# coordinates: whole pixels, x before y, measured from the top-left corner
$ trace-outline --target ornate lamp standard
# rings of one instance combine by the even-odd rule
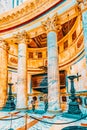
[[[12,94],[12,87],[13,83],[8,83],[9,87],[9,91],[7,100],[6,104],[4,108],[5,110],[10,111],[15,110],[15,107],[14,98]]]
[[[9,91],[8,96],[5,107],[2,109],[9,111],[15,110],[15,107],[14,98],[12,94],[12,87],[13,83],[8,83],[9,87]],[[12,125],[12,113],[11,116],[11,121],[10,128],[7,130],[14,130],[12,127],[11,129]]]
[[[69,97],[71,100],[69,104],[68,113],[71,114],[80,114],[81,112],[81,110],[79,108],[79,104],[76,100],[75,92],[74,83],[74,79],[77,78],[78,80],[78,77],[82,76],[80,75],[76,74],[78,75],[72,75],[68,76],[68,80],[69,79],[71,83],[71,87],[70,92],[71,92],[71,96]]]

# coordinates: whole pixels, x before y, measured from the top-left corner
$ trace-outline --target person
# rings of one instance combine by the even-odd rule
[[[35,109],[35,101],[33,100],[31,102],[32,106],[32,110],[34,113]]]
[[[35,106],[37,99],[37,98],[38,97],[34,96],[31,102],[32,106],[33,113],[35,110],[35,108],[36,104]]]
[[[47,95],[44,95],[44,102],[45,108],[44,106],[45,112],[46,112],[48,108],[48,100]]]
[[[78,97],[77,95],[76,100],[79,104],[80,105],[82,105],[82,99],[79,95]]]

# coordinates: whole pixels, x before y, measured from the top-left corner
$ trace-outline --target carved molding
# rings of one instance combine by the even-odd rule
[[[28,16],[29,14],[31,18],[33,15],[33,17],[39,13],[43,11],[42,10],[44,11],[45,10],[53,5],[58,2],[58,1],[58,0],[53,1],[55,0],[48,0],[50,1],[46,0],[39,0],[37,4],[37,2],[38,1],[34,0],[31,2],[26,1],[28,2],[26,2],[22,5],[18,7],[13,9],[7,13],[4,14],[0,16],[0,24],[7,23],[5,22],[13,21],[13,19],[16,19],[17,21],[17,19],[22,17],[28,14]],[[61,1],[59,0],[59,1],[59,2]]]
[[[0,33],[2,37],[3,33],[4,32],[8,32],[10,29],[10,27],[13,32],[13,29],[17,28],[14,26],[19,25],[20,25],[21,22],[25,22],[28,18],[29,21],[30,17],[29,18],[30,14],[28,14],[24,16],[19,18],[13,19],[9,22],[8,22],[1,24],[0,25],[0,32],[2,33]],[[66,10],[63,14],[62,12],[62,15],[57,16],[60,18],[60,23],[61,25],[68,21],[67,14],[70,14],[70,18],[68,19],[72,19],[78,15],[78,12],[77,5],[74,6],[67,11]],[[29,31],[30,34],[29,34],[31,38],[34,37],[35,37],[36,33],[34,32],[37,32],[37,35],[41,35],[41,34],[46,32],[43,27],[42,25]],[[34,14],[32,14],[31,18],[34,17]],[[24,31],[26,27],[24,25]],[[42,20],[40,21],[43,21],[43,17]],[[33,11],[32,13],[34,13]],[[39,12],[40,14],[40,11]]]

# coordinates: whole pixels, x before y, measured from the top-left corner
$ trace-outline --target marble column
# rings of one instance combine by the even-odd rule
[[[8,45],[1,37],[0,39],[0,108],[4,106],[6,102],[7,97],[7,93],[8,83],[7,85],[8,79],[8,72],[7,68],[8,58]]]
[[[58,59],[58,52],[57,39],[57,35],[56,31],[58,31],[61,27],[58,23],[58,19],[56,18],[58,18],[57,14],[55,15],[51,18],[48,18],[47,21],[42,23],[45,28],[47,32],[47,39],[48,55],[48,111],[59,111],[60,109],[60,87],[59,74]]]
[[[82,23],[83,27],[84,39],[84,47],[85,51],[86,65],[87,68],[87,1],[85,0],[77,0],[79,9],[81,11],[79,11],[82,16]]]
[[[18,33],[16,36],[16,37],[18,41],[18,72],[17,87],[17,104],[16,108],[19,109],[26,109],[27,107],[27,46],[26,41],[28,36],[26,32],[21,32],[23,33]]]

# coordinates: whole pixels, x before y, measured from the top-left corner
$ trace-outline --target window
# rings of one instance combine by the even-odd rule
[[[29,58],[33,58],[33,52],[29,52]]]
[[[83,37],[82,37],[78,40],[77,44],[77,48],[81,48],[80,47],[83,41]]]
[[[73,42],[76,38],[76,30],[72,35],[72,40]]]
[[[58,54],[60,51],[60,49],[58,45]]]
[[[38,58],[42,58],[42,52],[38,52]]]
[[[64,42],[64,51],[67,47],[68,48],[68,40]]]

